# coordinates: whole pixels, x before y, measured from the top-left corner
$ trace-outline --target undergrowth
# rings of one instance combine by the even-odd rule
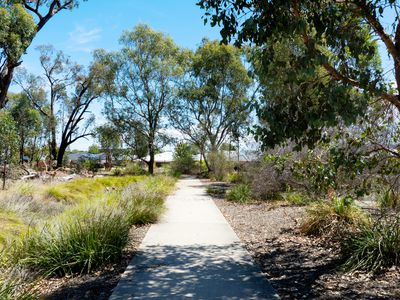
[[[346,197],[334,197],[330,202],[320,202],[310,206],[307,211],[307,215],[301,226],[301,231],[308,235],[312,235],[323,236],[334,240],[342,238],[344,234],[355,230],[360,224],[368,224],[369,220],[367,216],[354,202],[352,198]]]
[[[252,200],[252,195],[251,190],[249,186],[244,184],[239,184],[230,189],[227,193],[226,197],[228,201],[236,202],[241,203],[246,203]]]
[[[400,216],[387,216],[380,218],[369,224],[362,224],[357,232],[344,239],[341,245],[342,254],[345,259],[344,268],[349,271],[360,270],[364,270],[372,272],[378,272],[384,269],[400,264]]]

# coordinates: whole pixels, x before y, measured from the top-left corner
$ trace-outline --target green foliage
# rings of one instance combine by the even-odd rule
[[[287,191],[289,192],[281,193],[280,195],[283,200],[288,202],[294,205],[299,205],[301,206],[310,204],[312,201],[312,199],[307,195],[303,193],[299,192],[291,191]]]
[[[30,44],[36,32],[36,25],[31,15],[25,10],[21,4],[6,4],[0,3],[0,24],[2,24],[0,31],[0,56],[7,55],[10,64],[16,63]]]
[[[93,154],[98,154],[100,153],[100,149],[98,145],[90,145],[88,149],[88,153]]]
[[[122,174],[125,175],[129,175],[133,176],[144,175],[146,174],[146,171],[139,165],[141,164],[135,163],[128,163],[122,171]]]
[[[226,177],[227,175],[233,171],[233,165],[226,157],[223,152],[219,151],[215,151],[210,153],[209,153],[207,158],[208,160],[211,171],[210,177],[218,181],[223,181]]]
[[[4,111],[0,111],[0,163],[2,170],[2,175],[3,181],[2,188],[5,189],[5,182],[7,175],[7,165],[14,163],[17,159],[16,152],[18,148],[19,139],[16,130],[16,125],[10,113]]]
[[[173,174],[177,173],[182,174],[191,174],[194,170],[193,150],[192,149],[189,144],[185,143],[180,143],[176,146],[174,154],[174,159],[171,166],[171,170]]]
[[[313,205],[308,208],[306,217],[301,224],[301,228],[302,232],[308,235],[314,235],[327,237],[331,239],[338,240],[351,231],[354,231],[360,224],[368,224],[369,219],[358,206],[355,205],[353,199],[349,197],[335,197],[329,202],[320,202]]]
[[[115,155],[115,151],[121,146],[121,138],[117,129],[116,127],[108,124],[106,124],[96,128],[97,137],[102,149],[106,153],[107,167],[111,168],[112,164],[112,160]]]
[[[24,225],[22,221],[15,213],[1,209],[0,210],[0,252],[2,251],[5,245],[7,245],[8,240],[13,238],[13,237],[18,235],[23,232],[27,229],[25,225]]]
[[[245,179],[243,174],[240,172],[238,172],[234,171],[236,172],[232,172],[228,174],[227,173],[226,179],[228,182],[236,184],[240,183],[244,183]]]
[[[360,270],[364,270],[374,272],[378,272],[383,270],[400,264],[399,254],[400,252],[400,216],[395,216],[393,217],[384,217],[378,219],[371,224],[360,226],[359,230],[354,234],[350,236],[342,242],[342,254],[345,259],[344,268],[351,271]]]
[[[252,195],[251,190],[249,186],[244,184],[240,184],[233,187],[233,188],[228,191],[226,197],[228,201],[236,202],[241,203],[246,203],[252,200]]]
[[[135,182],[144,179],[137,176],[125,176],[123,177],[101,177],[92,179],[90,178],[85,178],[77,179],[64,183],[55,184],[45,189],[45,196],[61,201],[66,201],[72,203],[76,203],[85,202],[96,197],[100,197],[104,192],[105,188],[120,188]]]
[[[147,153],[152,161],[159,145],[169,139],[161,130],[166,124],[167,109],[169,108],[175,92],[173,86],[174,81],[183,73],[180,65],[181,51],[170,37],[160,32],[156,32],[146,25],[139,24],[131,31],[125,31],[120,40],[123,49],[116,53],[107,53],[99,50],[96,55],[103,65],[107,66],[106,75],[108,79],[108,92],[112,100],[107,102],[105,110],[108,118],[121,134],[124,141],[130,148],[134,150],[134,154],[141,158]],[[153,173],[153,164],[149,162],[149,173]]]
[[[17,276],[13,270],[2,270],[2,274],[0,276],[0,299],[5,300],[37,300],[39,296],[32,284],[28,284],[22,280]]]
[[[247,91],[251,83],[251,80],[241,58],[242,51],[234,46],[221,44],[217,41],[204,40],[199,48],[193,53],[188,53],[186,71],[188,75],[179,91],[180,97],[175,98],[170,116],[174,126],[179,130],[204,153],[218,151],[220,147],[229,136],[238,137],[241,128],[247,125],[250,112],[250,102],[247,96]],[[211,167],[208,171],[213,171]]]
[[[131,226],[151,223],[157,221],[164,210],[164,199],[174,186],[176,180],[166,177],[150,177],[128,186],[119,192],[102,195],[91,194],[91,201],[74,206],[60,215],[31,230],[19,240],[16,248],[8,254],[11,261],[17,262],[23,266],[32,268],[46,275],[61,275],[75,273],[87,273],[119,258],[128,240],[128,234]],[[108,185],[117,179],[113,178],[102,178]]]
[[[400,197],[393,189],[389,189],[378,198],[378,203],[381,209],[383,210],[390,209],[395,210],[399,209],[400,203]]]
[[[96,206],[90,206],[87,208],[79,208],[73,209],[57,219],[45,225],[41,228],[30,232],[22,238],[18,253],[19,263],[26,266],[35,268],[43,272],[47,275],[54,274],[62,275],[77,272],[88,272],[111,261],[120,256],[123,248],[127,243],[129,228],[127,221],[124,217],[124,211],[115,207],[98,207],[98,203]]]

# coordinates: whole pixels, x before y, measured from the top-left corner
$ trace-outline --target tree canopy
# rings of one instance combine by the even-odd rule
[[[263,141],[272,144],[281,142],[283,138],[295,138],[306,135],[313,136],[321,135],[322,128],[345,121],[353,121],[357,115],[363,115],[362,107],[367,108],[366,98],[380,99],[383,105],[390,104],[400,110],[400,51],[400,28],[396,1],[335,1],[283,0],[255,1],[240,0],[230,1],[202,0],[197,3],[205,10],[205,22],[209,21],[214,26],[218,25],[222,26],[221,34],[225,42],[234,40],[237,45],[250,44],[258,46],[256,62],[258,74],[265,88],[261,108],[258,112],[264,124],[257,132]],[[394,87],[385,76],[379,62],[377,39],[385,47],[393,63],[393,77],[396,82]],[[391,32],[387,32],[384,25],[389,15],[394,15],[390,25]],[[271,92],[272,84],[276,89]]]
[[[45,25],[52,17],[62,10],[71,9],[77,5],[79,1],[71,0],[38,0],[34,1],[24,0],[1,0],[0,3],[0,95],[0,109],[4,108],[7,102],[7,93],[13,78],[14,69],[21,64],[21,57],[26,51],[35,36]]]

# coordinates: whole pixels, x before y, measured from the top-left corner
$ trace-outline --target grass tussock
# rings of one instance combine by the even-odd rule
[[[46,222],[42,226],[38,226],[20,239],[15,251],[11,253],[10,257],[23,266],[28,267],[45,275],[60,275],[76,273],[87,273],[119,258],[128,241],[128,234],[131,226],[152,223],[158,220],[164,209],[164,198],[174,188],[175,180],[167,177],[151,177],[126,187],[121,191],[107,194],[96,201],[83,202],[73,206],[60,215]]]
[[[373,272],[377,272],[393,266],[400,265],[400,216],[383,217],[370,224],[365,224],[359,227],[359,229],[356,233],[351,235],[343,241],[341,246],[342,254],[345,259],[344,268],[349,271],[362,270]]]
[[[329,202],[320,202],[310,206],[307,212],[307,215],[301,226],[301,231],[305,234],[327,237],[333,239],[341,239],[346,232],[353,231],[360,225],[369,223],[369,219],[363,211],[355,204],[351,198],[345,197],[335,197]]]
[[[279,198],[289,203],[290,204],[300,206],[304,206],[310,204],[312,201],[312,199],[308,196],[306,194],[299,192],[289,191],[291,192],[280,193],[280,197]]]
[[[244,184],[240,184],[235,186],[228,191],[226,195],[226,199],[229,201],[241,203],[246,203],[252,200],[252,195],[251,190],[249,186]]]
[[[16,216],[16,214],[12,212],[6,211],[0,209],[0,251],[4,248],[7,243],[7,241],[13,237],[18,235],[23,232],[27,229],[27,226],[23,224],[22,220]]]
[[[73,180],[68,182],[56,184],[45,189],[45,196],[54,199],[58,201],[64,201],[68,202],[75,203],[83,202],[96,197],[101,196],[106,188],[113,188],[117,189],[128,185],[143,179],[142,177],[138,176],[130,176],[118,177],[108,176],[110,177],[88,178],[82,178]]]
[[[0,300],[14,300],[16,299],[21,300],[33,300],[40,299],[33,285],[26,276],[27,275],[20,274],[19,270],[15,268],[9,269],[0,269],[1,272],[0,277]]]

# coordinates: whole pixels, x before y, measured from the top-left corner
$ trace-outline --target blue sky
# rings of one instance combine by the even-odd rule
[[[133,29],[136,24],[141,23],[147,24],[156,30],[161,31],[171,36],[180,47],[195,49],[200,43],[203,37],[207,37],[211,39],[219,39],[219,29],[204,26],[202,18],[203,11],[195,4],[197,0],[116,0],[112,1],[100,0],[90,0],[86,2],[81,2],[79,7],[71,11],[62,11],[57,15],[38,33],[23,59],[23,66],[30,72],[40,75],[39,54],[35,49],[38,45],[51,44],[69,55],[80,64],[88,65],[91,60],[91,53],[94,49],[101,48],[109,50],[114,50],[119,48],[118,40],[124,30]],[[80,140],[71,147],[75,149],[86,150],[94,141]],[[99,103],[93,106],[92,111],[96,114],[98,122],[102,123],[101,111],[103,106]]]

